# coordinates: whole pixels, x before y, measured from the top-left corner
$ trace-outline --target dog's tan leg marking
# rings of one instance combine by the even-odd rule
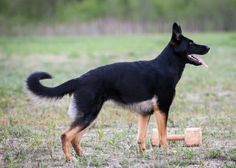
[[[72,140],[75,139],[76,135],[82,130],[82,128],[77,126],[77,127],[72,128],[68,129],[62,134],[61,138],[62,144],[62,148],[64,153],[66,157],[66,160],[69,161],[71,160],[71,156],[69,146]]]
[[[160,143],[159,143],[162,148],[163,146],[166,150],[167,151],[168,151],[168,147],[167,134],[167,117],[168,117],[166,113],[163,112],[158,109],[156,109],[154,113],[155,113],[155,116],[157,124],[158,132],[160,140]]]
[[[71,141],[72,147],[73,147],[75,151],[78,156],[83,156],[84,153],[82,148],[81,145],[81,141],[82,137],[87,130],[94,124],[94,122],[92,123],[77,134],[73,140]]]
[[[76,135],[74,139],[71,141],[72,147],[73,147],[75,151],[78,156],[82,156],[83,154],[83,150],[81,146],[81,139],[83,135],[85,132],[85,130],[82,131]]]
[[[138,135],[137,140],[140,153],[141,152],[145,151],[146,149],[146,143],[145,145],[146,140],[146,136],[148,124],[150,119],[150,115],[147,116],[139,115],[138,120]]]

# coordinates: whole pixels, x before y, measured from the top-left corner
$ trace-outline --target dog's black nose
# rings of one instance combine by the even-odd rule
[[[206,50],[209,51],[210,49],[210,47],[206,46]]]

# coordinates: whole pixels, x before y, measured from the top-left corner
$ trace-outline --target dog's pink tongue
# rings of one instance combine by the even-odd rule
[[[204,66],[208,68],[208,65],[200,56],[194,55],[194,57],[198,58],[198,59],[202,64]]]

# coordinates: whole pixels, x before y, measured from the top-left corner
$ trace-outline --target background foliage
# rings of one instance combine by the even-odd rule
[[[10,0],[0,0],[0,22],[2,23],[0,26],[0,30],[5,33],[9,32],[16,27],[19,27],[29,25],[37,27],[39,24],[54,25],[63,24],[69,26],[73,23],[73,25],[78,25],[85,23],[92,22],[96,20],[113,20],[99,25],[101,27],[109,26],[109,24],[114,24],[114,21],[119,21],[119,25],[124,26],[128,23],[132,24],[137,23],[142,26],[142,31],[147,32],[166,31],[165,27],[157,29],[156,27],[162,26],[169,22],[178,21],[189,30],[203,30],[207,31],[216,30],[226,31],[231,30],[235,30],[236,26],[236,0],[191,0],[167,0],[163,1],[157,0],[146,0],[148,1],[140,0]]]

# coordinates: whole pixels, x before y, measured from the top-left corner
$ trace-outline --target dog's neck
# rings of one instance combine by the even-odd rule
[[[170,43],[168,43],[168,44],[160,54],[160,55],[155,58],[154,61],[157,64],[163,68],[166,72],[166,73],[170,73],[173,74],[174,72],[174,76],[176,77],[176,85],[177,83],[181,77],[185,67],[185,62],[181,59],[180,58],[174,51],[174,46]]]

